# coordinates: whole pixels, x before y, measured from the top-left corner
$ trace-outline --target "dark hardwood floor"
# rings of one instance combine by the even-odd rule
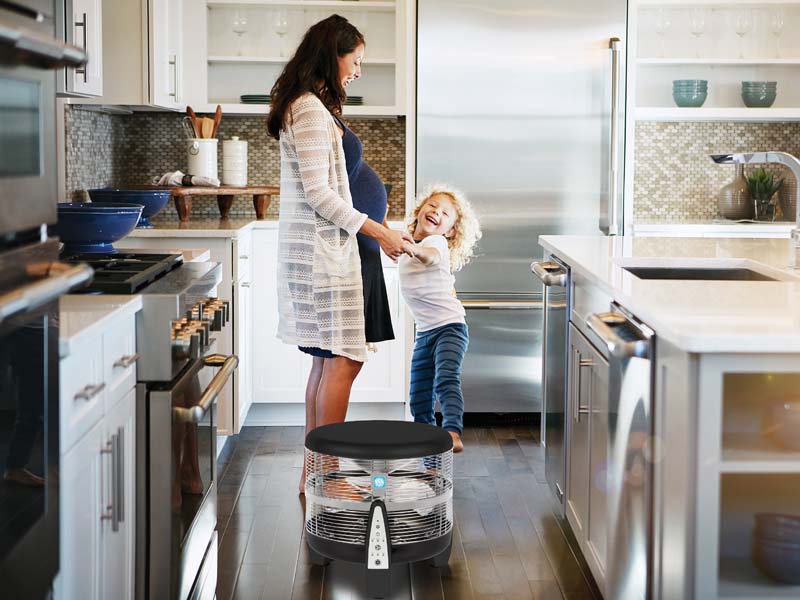
[[[590,599],[599,597],[593,583],[586,582],[580,562],[575,558],[552,511],[552,502],[545,482],[543,453],[538,442],[538,430],[521,426],[467,429],[464,434],[465,451],[455,456],[454,509],[454,545],[448,569],[440,570],[423,564],[395,565],[392,572],[393,599],[452,600]],[[303,429],[299,427],[245,427],[241,434],[230,439],[219,462],[219,556],[217,599],[320,600],[356,600],[365,597],[363,566],[334,562],[327,567],[310,566],[303,536],[303,504],[297,489],[303,458]]]

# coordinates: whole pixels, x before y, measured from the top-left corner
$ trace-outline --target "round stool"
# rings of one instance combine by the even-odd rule
[[[321,426],[310,432],[305,441],[306,495],[305,532],[311,560],[314,564],[327,564],[330,559],[364,563],[366,568],[367,593],[373,597],[387,597],[390,592],[390,568],[392,564],[429,560],[433,566],[444,567],[449,560],[452,538],[452,485],[453,481],[452,438],[445,430],[425,424],[399,421],[355,421]]]

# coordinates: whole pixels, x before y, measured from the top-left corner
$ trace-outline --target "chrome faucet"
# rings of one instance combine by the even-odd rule
[[[783,152],[755,152],[751,153],[715,154],[709,156],[716,164],[753,164],[776,163],[788,166],[795,178],[797,194],[796,203],[795,226],[792,231],[791,238],[789,264],[792,269],[800,269],[800,159],[790,154]]]

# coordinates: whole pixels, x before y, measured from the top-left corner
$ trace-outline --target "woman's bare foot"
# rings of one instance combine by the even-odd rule
[[[453,447],[453,453],[459,453],[463,451],[464,447],[463,443],[460,436],[457,432],[448,431],[452,439]]]
[[[16,468],[14,469],[6,469],[3,477],[5,481],[11,482],[30,487],[44,487],[45,481],[43,478],[35,474],[24,468]]]

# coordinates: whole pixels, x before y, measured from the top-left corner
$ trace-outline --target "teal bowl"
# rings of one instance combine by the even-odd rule
[[[678,90],[674,90],[672,95],[675,102],[678,107],[701,107],[704,103],[707,97],[707,90],[682,91]]]
[[[766,108],[772,106],[776,98],[776,91],[772,90],[760,91],[751,91],[743,90],[741,94],[742,99],[746,107],[755,107]]]
[[[778,85],[776,81],[742,81],[742,86],[757,87],[769,87],[774,88]]]
[[[707,80],[697,80],[690,79],[686,80],[673,80],[673,86],[684,86],[688,85],[697,86],[707,86],[708,82]]]

